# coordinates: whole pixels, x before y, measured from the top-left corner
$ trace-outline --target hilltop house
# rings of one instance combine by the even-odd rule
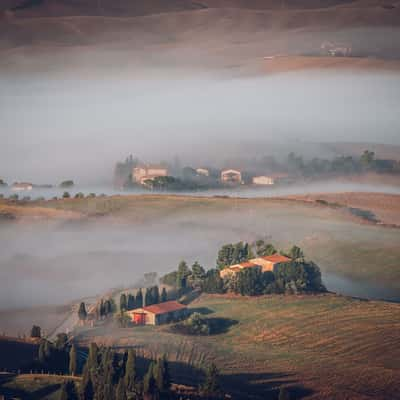
[[[221,181],[225,183],[242,183],[242,175],[240,171],[232,169],[228,169],[221,171]]]
[[[133,168],[132,173],[132,180],[137,183],[144,184],[146,180],[151,180],[157,177],[164,176],[168,176],[168,169],[162,166],[158,165],[141,165]]]
[[[176,301],[168,301],[162,303],[151,305],[125,312],[131,317],[133,323],[137,325],[157,325],[170,322],[179,320],[186,317],[188,313],[187,307],[184,305]]]
[[[271,271],[273,272],[275,267],[280,264],[286,263],[292,260],[285,256],[278,254],[267,256],[263,256],[251,259],[248,261],[238,264],[231,265],[226,267],[220,271],[220,277],[223,278],[228,277],[237,273],[247,268],[260,268],[262,272]]]

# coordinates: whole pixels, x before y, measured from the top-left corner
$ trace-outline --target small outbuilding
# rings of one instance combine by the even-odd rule
[[[133,323],[137,325],[157,325],[170,322],[177,321],[186,317],[188,313],[187,307],[184,305],[176,301],[168,301],[161,303],[147,306],[129,311],[125,313],[131,317]]]

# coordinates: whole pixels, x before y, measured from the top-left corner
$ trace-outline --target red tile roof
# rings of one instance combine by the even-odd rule
[[[254,263],[250,262],[244,262],[238,265],[242,266],[240,267],[246,268],[250,268],[257,267],[258,265]]]
[[[179,303],[180,302],[174,301],[169,301],[161,303],[143,307],[143,310],[157,315],[180,310],[185,309],[186,309],[186,306]]]
[[[278,254],[273,254],[273,255],[261,257],[263,259],[272,263],[282,263],[291,261],[291,259],[285,256]]]

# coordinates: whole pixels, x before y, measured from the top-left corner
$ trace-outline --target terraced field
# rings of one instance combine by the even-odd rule
[[[224,373],[224,388],[237,398],[249,398],[260,399],[277,391],[279,386],[286,385],[299,397],[335,399],[356,398],[396,399],[400,396],[397,389],[400,376],[400,305],[382,302],[364,301],[333,295],[307,296],[269,296],[257,298],[248,298],[211,295],[204,295],[191,304],[191,308],[205,312],[210,317],[224,318],[231,321],[230,328],[224,333],[207,337],[194,337],[172,334],[167,326],[118,329],[108,326],[80,332],[78,337],[82,342],[97,341],[117,346],[127,347],[133,345],[148,355],[167,352],[175,362],[189,362],[191,368],[199,368],[211,359],[215,360]],[[189,383],[194,383],[189,370],[186,377]],[[186,376],[182,369],[178,371],[180,378]]]

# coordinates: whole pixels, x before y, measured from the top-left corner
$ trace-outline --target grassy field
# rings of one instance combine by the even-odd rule
[[[41,399],[50,400],[58,400],[60,393],[60,388],[62,383],[67,380],[73,380],[78,384],[81,378],[75,377],[68,377],[52,375],[30,374],[23,374],[14,377],[9,380],[0,387],[0,393],[9,396],[15,396],[19,398],[37,400]]]
[[[194,337],[171,333],[168,326],[125,328],[106,326],[80,332],[77,337],[80,342],[87,343],[93,340],[110,345],[125,347],[135,346],[143,355],[152,356],[166,352],[174,364],[188,364],[186,375],[184,367],[175,369],[175,375],[193,385],[193,377],[201,374],[192,374],[213,359],[224,373],[224,388],[236,398],[247,398],[262,399],[269,393],[276,393],[280,385],[287,385],[299,397],[332,399],[355,398],[395,399],[400,397],[397,386],[400,379],[400,305],[382,302],[364,301],[333,295],[305,296],[271,296],[256,298],[248,298],[211,295],[203,295],[191,304],[190,308],[207,314],[207,316],[227,319],[229,327],[226,332],[206,337]]]

